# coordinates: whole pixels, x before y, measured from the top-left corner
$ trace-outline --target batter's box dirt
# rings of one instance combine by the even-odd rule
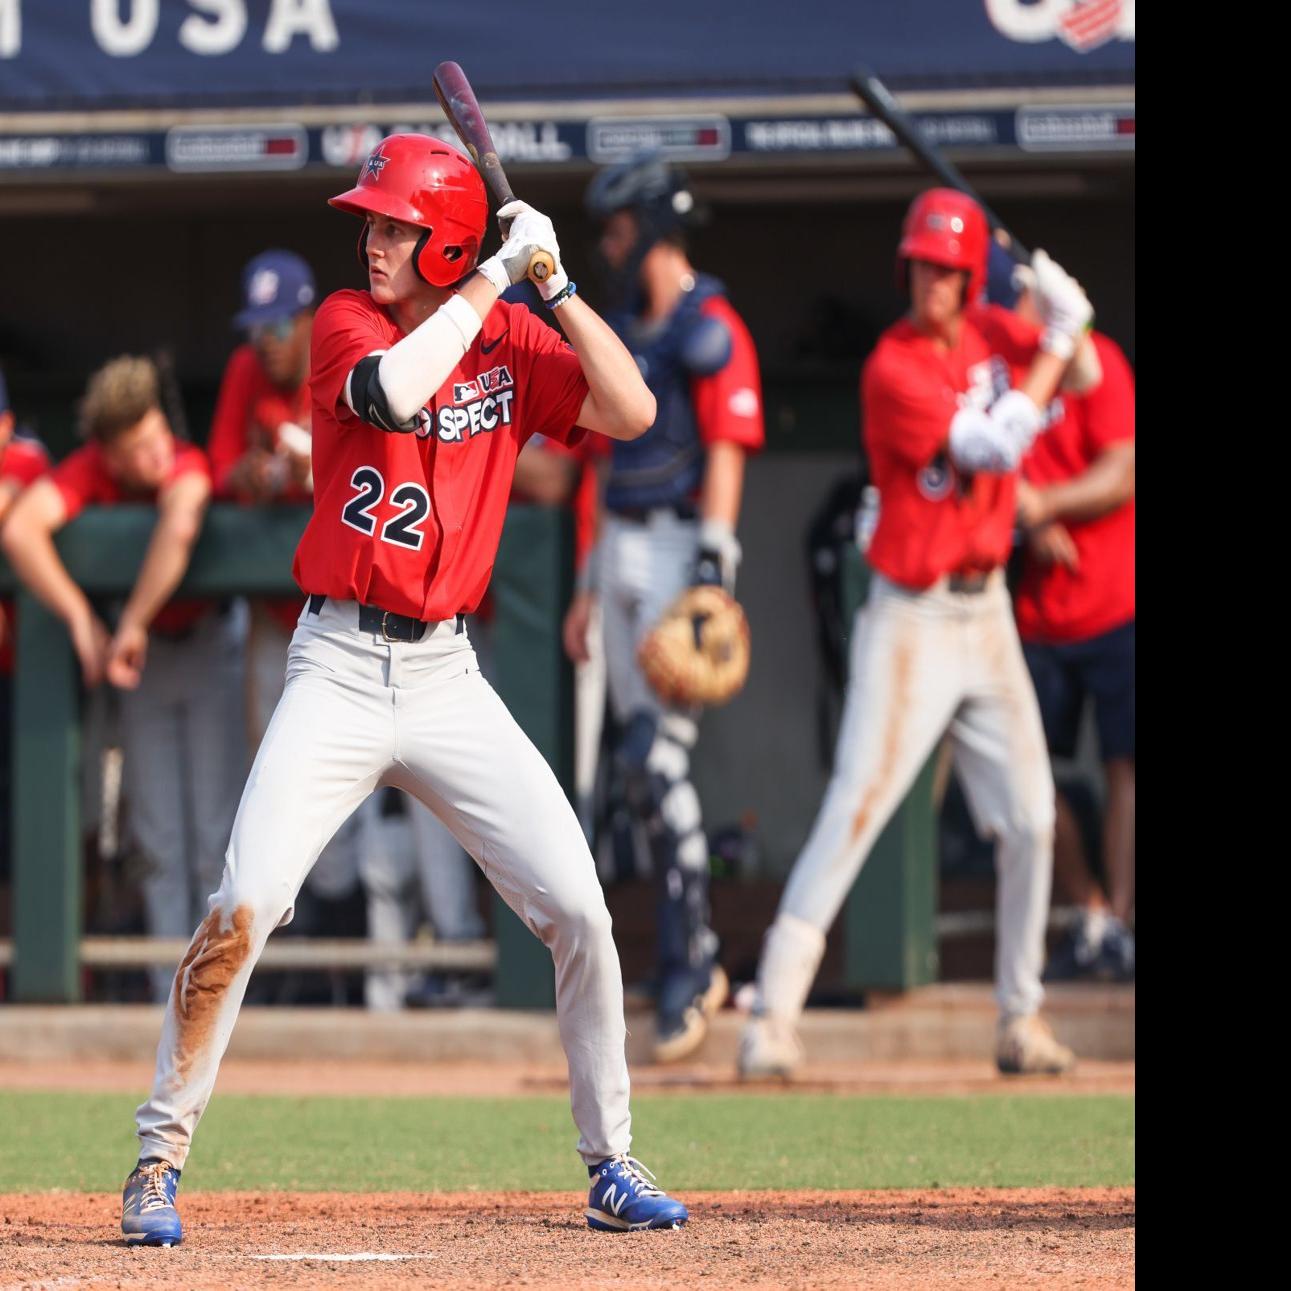
[[[118,1196],[51,1193],[0,1198],[0,1288],[191,1288],[197,1291],[286,1286],[297,1288],[482,1288],[504,1286],[605,1289],[607,1285],[716,1291],[726,1288],[877,1288],[1126,1287],[1133,1284],[1135,1192],[1132,1188],[689,1194],[693,1222],[682,1231],[621,1235],[592,1234],[582,1223],[582,1194],[396,1194],[180,1193],[187,1240],[174,1250],[125,1249],[117,1234]]]

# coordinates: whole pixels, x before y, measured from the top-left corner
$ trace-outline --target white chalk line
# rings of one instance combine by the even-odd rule
[[[254,1254],[249,1256],[225,1256],[231,1259],[247,1258],[265,1261],[313,1261],[336,1262],[390,1262],[412,1260],[434,1259],[438,1257],[433,1253],[387,1253],[365,1252],[334,1253],[318,1252],[302,1252],[300,1253],[282,1253]]]

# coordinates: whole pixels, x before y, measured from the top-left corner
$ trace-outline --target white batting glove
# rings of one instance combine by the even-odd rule
[[[550,299],[568,285],[568,277],[561,266],[559,247],[552,220],[524,202],[518,200],[507,204],[498,210],[499,223],[504,232],[505,241],[496,255],[479,265],[479,270],[500,292],[526,279],[533,254],[541,250],[551,255],[556,267],[546,280],[536,285],[544,300]]]
[[[1092,320],[1093,308],[1080,284],[1042,250],[1032,253],[1031,268],[1034,278],[1033,288],[1037,306],[1045,325],[1041,340],[1041,348],[1067,361],[1074,353],[1077,341]]]

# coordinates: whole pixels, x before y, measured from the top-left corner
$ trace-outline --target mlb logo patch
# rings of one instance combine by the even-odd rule
[[[479,397],[480,392],[477,381],[470,381],[461,383],[454,383],[453,390],[453,403],[459,404]]]

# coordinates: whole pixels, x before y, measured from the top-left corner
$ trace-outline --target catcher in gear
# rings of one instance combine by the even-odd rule
[[[764,439],[759,369],[751,338],[718,281],[694,270],[687,253],[687,231],[696,221],[698,206],[682,174],[650,156],[603,170],[586,194],[589,211],[602,227],[599,248],[610,298],[605,318],[632,353],[657,402],[657,416],[650,430],[633,444],[613,444],[604,487],[599,541],[566,621],[565,639],[577,661],[583,651],[594,604],[599,600],[611,704],[622,733],[615,776],[625,787],[631,815],[645,828],[658,890],[658,975],[656,1061],[680,1060],[698,1047],[728,990],[709,923],[709,849],[689,768],[702,703],[729,698],[742,682],[748,659],[747,628],[731,630],[733,585],[741,551],[736,536],[746,454],[760,449]],[[657,623],[689,587],[680,620]]]

